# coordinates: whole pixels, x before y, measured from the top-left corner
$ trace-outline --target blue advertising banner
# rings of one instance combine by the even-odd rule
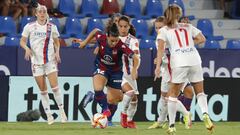
[[[239,58],[240,54],[240,50],[216,50],[198,49],[201,56],[204,75],[206,77],[211,77],[232,78],[240,78],[240,63]],[[91,76],[93,72],[94,68],[94,62],[95,56],[92,49],[87,49],[69,48],[61,48],[61,57],[62,61],[59,65],[59,75],[64,76]],[[31,75],[31,65],[29,61],[24,60],[24,50],[20,48],[12,47],[0,47],[0,75],[5,73],[13,75],[18,75],[22,76]],[[147,77],[148,76],[153,76],[154,71],[155,67],[153,64],[153,60],[156,56],[156,53],[154,51],[147,49],[142,49],[141,52],[141,64],[139,70],[139,76]]]
[[[221,50],[212,50],[200,49],[199,52],[201,56],[204,75],[206,77],[213,77],[232,78],[240,78],[240,59],[239,61],[240,54],[240,50],[229,50],[225,49]]]
[[[0,46],[0,75],[17,75],[17,63],[16,65],[17,61],[16,59],[17,57],[17,48],[15,47],[8,47]]]

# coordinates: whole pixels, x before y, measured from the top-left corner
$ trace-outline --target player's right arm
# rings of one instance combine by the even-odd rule
[[[163,28],[161,28],[158,33],[157,37],[156,41],[157,39],[157,47],[158,45],[157,54],[157,58],[155,59],[156,63],[155,74],[154,81],[158,78],[160,78],[160,66],[162,62],[162,58],[164,53],[165,48],[166,38],[165,32]]]
[[[83,48],[94,38],[96,33],[100,31],[102,31],[96,28],[90,32],[86,39],[81,42],[79,42],[80,44],[79,48]]]
[[[20,45],[25,51],[25,59],[28,60],[32,57],[32,53],[31,49],[27,46],[27,37],[28,37],[30,33],[28,29],[28,25],[29,27],[28,23],[24,28],[22,34],[22,36],[20,40]]]

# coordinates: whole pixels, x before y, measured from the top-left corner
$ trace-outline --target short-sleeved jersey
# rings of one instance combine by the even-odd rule
[[[169,55],[170,57],[169,46],[170,45],[165,45],[165,49],[162,59],[162,63],[160,64],[164,65],[168,65],[169,62],[168,57]],[[155,42],[156,48],[158,51],[158,44],[159,36],[161,35],[157,34],[156,41]],[[160,33],[160,30],[157,32]]]
[[[168,44],[171,56],[170,54],[170,64],[172,68],[177,67],[188,66],[192,66],[196,65],[201,64],[201,59],[199,54],[196,48],[195,49],[193,38],[197,36],[201,31],[195,27],[190,24],[180,23],[178,23],[176,28],[170,28],[166,26],[160,29],[157,40],[158,39],[160,39],[165,41],[167,46]]]
[[[132,57],[134,53],[129,47],[120,40],[119,41],[116,45],[117,46],[110,48],[107,42],[107,37],[106,35],[101,33],[102,32],[97,32],[95,36],[96,38],[99,49],[99,51],[96,57],[95,62],[96,67],[104,71],[110,71],[115,72],[122,71],[123,64],[122,61],[122,57],[124,54],[130,58],[132,58]]]
[[[134,53],[140,57],[139,44],[138,40],[137,38],[130,34],[126,35],[128,36],[122,37],[120,36],[121,41],[127,45]],[[130,74],[133,67],[133,60],[126,55],[124,54],[122,59],[123,61],[123,70],[124,74]]]
[[[36,21],[29,23],[26,25],[25,26],[22,33],[22,36],[28,38],[30,42],[30,46],[33,53],[33,57],[31,57],[31,62],[34,64],[44,64],[48,62],[48,61],[52,61],[55,59],[54,52],[53,38],[55,38],[59,37],[59,33],[57,29],[56,25],[53,24],[49,22],[44,25],[41,25]]]

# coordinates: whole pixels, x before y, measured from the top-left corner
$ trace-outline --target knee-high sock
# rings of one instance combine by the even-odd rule
[[[203,93],[198,93],[197,96],[197,100],[199,101],[197,101],[200,108],[203,114],[204,113],[208,113],[207,97],[207,95],[202,92]]]
[[[99,91],[95,91],[95,97],[94,97],[96,102],[100,105],[103,111],[107,110],[108,109],[108,105],[106,96],[104,92],[103,91],[103,90]]]
[[[168,102],[168,108],[169,122],[169,126],[176,124],[175,123],[176,114],[177,110],[177,98],[173,97],[169,97]]]
[[[134,90],[129,90],[131,91],[128,91],[124,94],[122,102],[123,104],[123,113],[127,114],[127,111],[130,103],[134,95]]]
[[[165,97],[161,95],[161,96],[158,103],[160,107],[159,116],[157,121],[159,122],[163,122],[166,121],[168,112],[168,108],[167,103],[168,102],[166,97]]]
[[[127,117],[128,115],[127,119],[128,121],[132,121],[135,114],[137,110],[138,102],[138,100],[134,101],[131,101],[128,108],[127,113]]]
[[[117,103],[117,105],[113,104],[108,104],[108,107],[111,113],[112,114],[108,117],[108,121],[112,121],[112,117],[113,117],[117,109],[118,105]]]
[[[176,108],[177,106],[177,111],[178,111],[185,115],[188,115],[189,113],[186,109],[184,105],[183,105],[181,101],[177,100],[176,103],[177,101]]]
[[[44,110],[47,115],[51,115],[51,112],[49,102],[49,98],[48,91],[46,90],[44,91],[40,91],[41,97],[42,107],[43,105]]]
[[[61,91],[58,86],[54,88],[52,88],[52,89],[54,96],[55,99],[57,103],[60,110],[64,109],[63,108],[63,101],[61,93]]]

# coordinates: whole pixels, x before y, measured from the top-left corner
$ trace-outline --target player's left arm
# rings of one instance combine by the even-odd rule
[[[60,43],[59,38],[53,38],[54,43],[55,53],[56,60],[59,64],[61,62],[60,53]]]
[[[53,36],[53,41],[55,42],[53,42],[55,50],[55,57],[57,62],[60,63],[61,62],[60,53],[60,44],[59,37],[60,35],[58,31],[56,26],[55,25],[51,26],[54,27],[52,29],[53,33],[52,38]]]
[[[200,30],[195,27],[191,25],[190,24],[191,29],[194,42],[195,45],[198,45],[204,43],[206,40],[205,36],[204,36]]]
[[[135,80],[137,79],[138,75],[138,69],[140,64],[140,60],[139,56],[134,53],[132,57],[133,61],[133,67],[131,73],[132,79]]]

